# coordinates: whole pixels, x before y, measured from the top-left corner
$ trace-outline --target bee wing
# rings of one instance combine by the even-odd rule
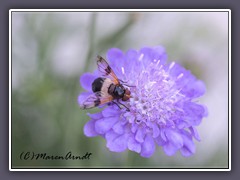
[[[97,57],[97,61],[98,69],[102,74],[104,76],[109,76],[111,79],[115,84],[119,84],[119,81],[116,75],[112,69],[104,58],[98,55]]]
[[[83,109],[88,109],[99,106],[100,105],[110,102],[113,100],[113,97],[105,93],[104,94],[100,92],[96,92],[92,94],[87,97],[84,101],[80,103],[80,108]]]

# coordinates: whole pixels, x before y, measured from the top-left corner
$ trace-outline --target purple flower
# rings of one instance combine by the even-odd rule
[[[131,111],[127,111],[126,108],[119,109],[115,104],[111,103],[106,104],[104,109],[101,112],[93,114],[88,114],[91,120],[84,125],[84,134],[89,137],[100,136],[106,139],[106,146],[110,151],[121,152],[127,149],[137,152],[143,157],[149,157],[153,155],[156,145],[161,146],[166,154],[170,156],[175,154],[179,149],[183,156],[189,156],[195,153],[195,145],[193,139],[200,141],[196,126],[200,125],[202,118],[207,116],[207,110],[204,106],[197,103],[196,99],[205,93],[205,87],[204,83],[196,78],[191,72],[175,62],[166,63],[167,55],[163,47],[158,46],[154,47],[146,47],[139,50],[129,50],[125,53],[118,49],[114,48],[109,50],[106,58],[117,77],[129,85],[135,87],[127,87],[131,92],[131,98],[127,101],[120,101]],[[88,96],[92,93],[92,83],[99,75],[97,71],[93,73],[86,73],[81,76],[80,81],[83,88],[87,90],[78,97],[79,104]]]

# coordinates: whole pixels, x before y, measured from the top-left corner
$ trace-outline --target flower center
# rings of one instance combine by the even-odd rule
[[[161,127],[165,127],[167,126],[174,127],[175,123],[174,114],[178,110],[175,104],[180,100],[184,98],[184,95],[181,94],[181,87],[178,87],[175,82],[184,75],[179,76],[175,79],[169,74],[174,65],[174,62],[168,66],[162,66],[159,61],[155,61],[147,66],[141,73],[133,72],[131,78],[136,80],[136,87],[131,88],[131,96],[130,101],[128,104],[130,111],[129,113],[125,114],[125,116],[129,121],[129,123],[135,123],[140,124],[143,126],[148,126],[152,123],[157,123]]]

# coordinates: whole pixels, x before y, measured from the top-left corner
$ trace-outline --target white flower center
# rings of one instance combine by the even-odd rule
[[[130,109],[130,116],[135,116],[135,123],[142,123],[147,125],[150,122],[154,122],[158,124],[163,126],[168,125],[174,126],[175,123],[173,122],[171,117],[176,111],[175,103],[184,98],[184,94],[181,94],[181,88],[177,87],[175,81],[178,79],[182,78],[183,74],[180,74],[177,78],[173,79],[174,78],[168,74],[175,64],[176,63],[171,63],[167,69],[160,65],[158,60],[157,62],[151,63],[145,70],[138,74],[134,71],[131,77],[136,79],[136,87],[131,89],[131,95],[132,97],[128,105]]]

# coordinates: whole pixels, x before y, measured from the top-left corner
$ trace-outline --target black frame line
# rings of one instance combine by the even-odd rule
[[[229,42],[231,38],[230,34],[229,34],[232,30],[230,32],[230,25],[231,17],[229,13],[231,14],[231,10],[229,9],[222,9],[222,11],[218,9],[216,9],[220,11],[211,11],[215,9],[210,9],[210,11],[206,10],[208,9],[202,9],[201,8],[202,11],[198,11],[199,9],[195,9],[196,11],[195,11],[191,9],[188,11],[184,9],[184,11],[181,11],[181,9],[177,9],[168,11],[165,10],[167,9],[157,9],[160,11],[151,11],[151,9],[145,9],[147,11],[140,11],[143,10],[142,8],[138,11],[134,11],[139,9],[126,9],[126,11],[118,11],[118,9],[114,9],[117,11],[101,11],[101,9],[91,9],[97,11],[87,11],[84,9],[79,9],[76,11],[73,8],[72,11],[64,11],[67,9],[63,9],[55,11],[54,9],[48,9],[50,11],[45,11],[46,9],[40,10],[42,9],[32,9],[29,11],[23,11],[26,9],[9,9],[9,17],[11,12],[11,29],[9,29],[9,35],[11,35],[11,49],[9,49],[9,56],[11,53],[11,72],[8,73],[10,74],[11,73],[11,82],[8,83],[10,84],[11,83],[11,94],[9,94],[9,98],[11,96],[12,97],[12,14],[14,12],[48,12],[53,13],[58,12],[83,12],[81,13],[88,12],[143,12],[148,13],[146,12],[228,12],[228,166],[227,168],[210,168],[212,167],[204,168],[190,168],[192,167],[184,168],[161,168],[149,167],[141,168],[143,167],[126,168],[122,167],[116,168],[118,167],[112,168],[90,168],[92,167],[87,168],[83,167],[84,168],[76,167],[47,167],[49,168],[41,167],[13,167],[12,164],[13,159],[12,158],[12,144],[11,147],[11,154],[9,154],[9,160],[11,157],[11,165],[9,165],[9,170],[12,171],[19,171],[23,170],[28,171],[36,171],[47,170],[51,171],[64,170],[69,171],[73,170],[77,170],[82,171],[80,170],[100,171],[98,170],[106,171],[108,170],[123,171],[127,169],[130,171],[137,171],[141,170],[152,171],[157,171],[165,170],[167,169],[172,171],[183,170],[203,170],[207,171],[212,169],[216,171],[225,170],[232,170],[228,168],[230,168],[230,164],[229,164],[231,160],[230,153],[229,139],[230,131],[229,133],[230,126],[229,128],[229,123],[231,119],[229,119],[230,112],[229,111],[231,111],[229,104],[229,99],[231,98],[229,93],[230,81],[231,80],[229,74],[232,72],[229,72],[230,57],[229,56],[230,45],[231,45]],[[11,140],[10,145],[12,142],[12,99],[11,97],[11,120],[8,121],[11,122],[11,127],[9,127],[9,129],[11,128],[11,134],[9,133]],[[135,10],[133,11],[127,11],[129,10]],[[85,11],[80,11],[83,10]],[[10,21],[9,23],[10,26]],[[10,20],[10,16],[9,19]]]

